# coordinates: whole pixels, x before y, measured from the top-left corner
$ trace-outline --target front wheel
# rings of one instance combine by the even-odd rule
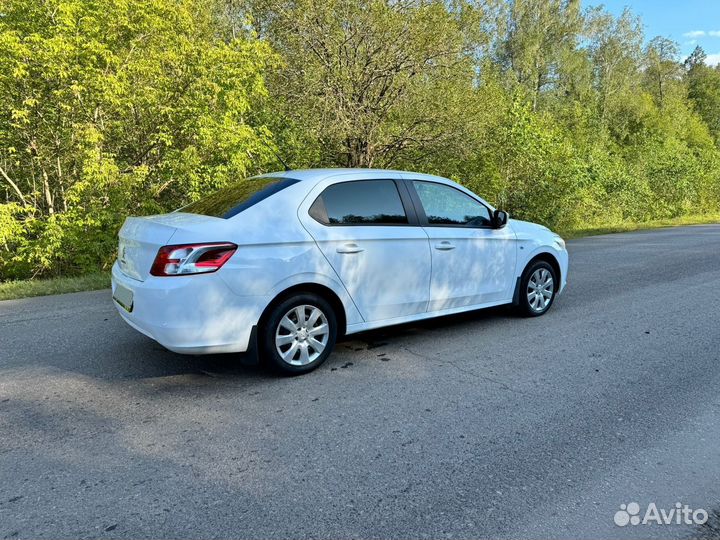
[[[520,287],[519,310],[522,315],[533,317],[542,315],[549,309],[553,302],[556,292],[557,277],[555,272],[551,265],[544,261],[537,261],[527,267],[521,279]]]
[[[261,347],[264,358],[268,360],[271,367],[281,373],[291,375],[302,374],[314,370],[325,361],[333,349],[337,334],[337,320],[333,309],[325,299],[315,294],[306,293],[293,296],[281,302],[273,308],[261,330]]]

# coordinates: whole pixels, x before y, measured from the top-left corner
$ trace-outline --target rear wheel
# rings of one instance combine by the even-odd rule
[[[261,342],[263,355],[273,369],[282,373],[291,375],[306,373],[316,368],[325,361],[333,349],[337,334],[337,318],[330,304],[323,298],[315,294],[303,293],[292,296],[274,306],[261,329]]]
[[[544,261],[537,261],[528,266],[523,274],[520,285],[520,290],[519,307],[520,313],[526,316],[538,316],[542,315],[549,309],[553,302],[556,292],[556,288],[557,278],[554,270],[550,264]]]

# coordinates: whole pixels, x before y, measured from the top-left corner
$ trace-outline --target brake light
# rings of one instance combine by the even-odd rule
[[[152,265],[150,273],[155,276],[173,276],[215,272],[225,264],[237,249],[237,245],[230,243],[211,243],[209,244],[193,244],[164,246],[160,248]]]

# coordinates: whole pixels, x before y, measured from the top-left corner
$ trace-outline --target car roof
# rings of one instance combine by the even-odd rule
[[[301,190],[309,191],[320,182],[327,179],[341,179],[345,176],[361,174],[363,179],[384,179],[419,180],[432,181],[452,186],[479,200],[493,211],[494,207],[484,199],[464,186],[444,177],[422,173],[385,169],[359,168],[319,168],[315,169],[303,169],[272,172],[256,176],[255,178],[266,177],[284,178],[301,181],[297,187]]]
[[[316,169],[302,169],[267,173],[259,176],[266,177],[276,177],[289,178],[301,181],[319,181],[333,177],[340,177],[346,175],[362,174],[368,178],[395,178],[399,179],[410,176],[417,179],[428,179],[441,180],[446,182],[449,180],[442,177],[420,173],[405,171],[386,169],[360,168],[318,168]]]

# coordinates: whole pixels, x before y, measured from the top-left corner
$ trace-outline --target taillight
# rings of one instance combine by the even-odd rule
[[[215,272],[224,265],[237,249],[237,245],[230,243],[209,243],[207,244],[192,244],[165,246],[160,248],[152,265],[150,273],[155,276],[172,276]]]

